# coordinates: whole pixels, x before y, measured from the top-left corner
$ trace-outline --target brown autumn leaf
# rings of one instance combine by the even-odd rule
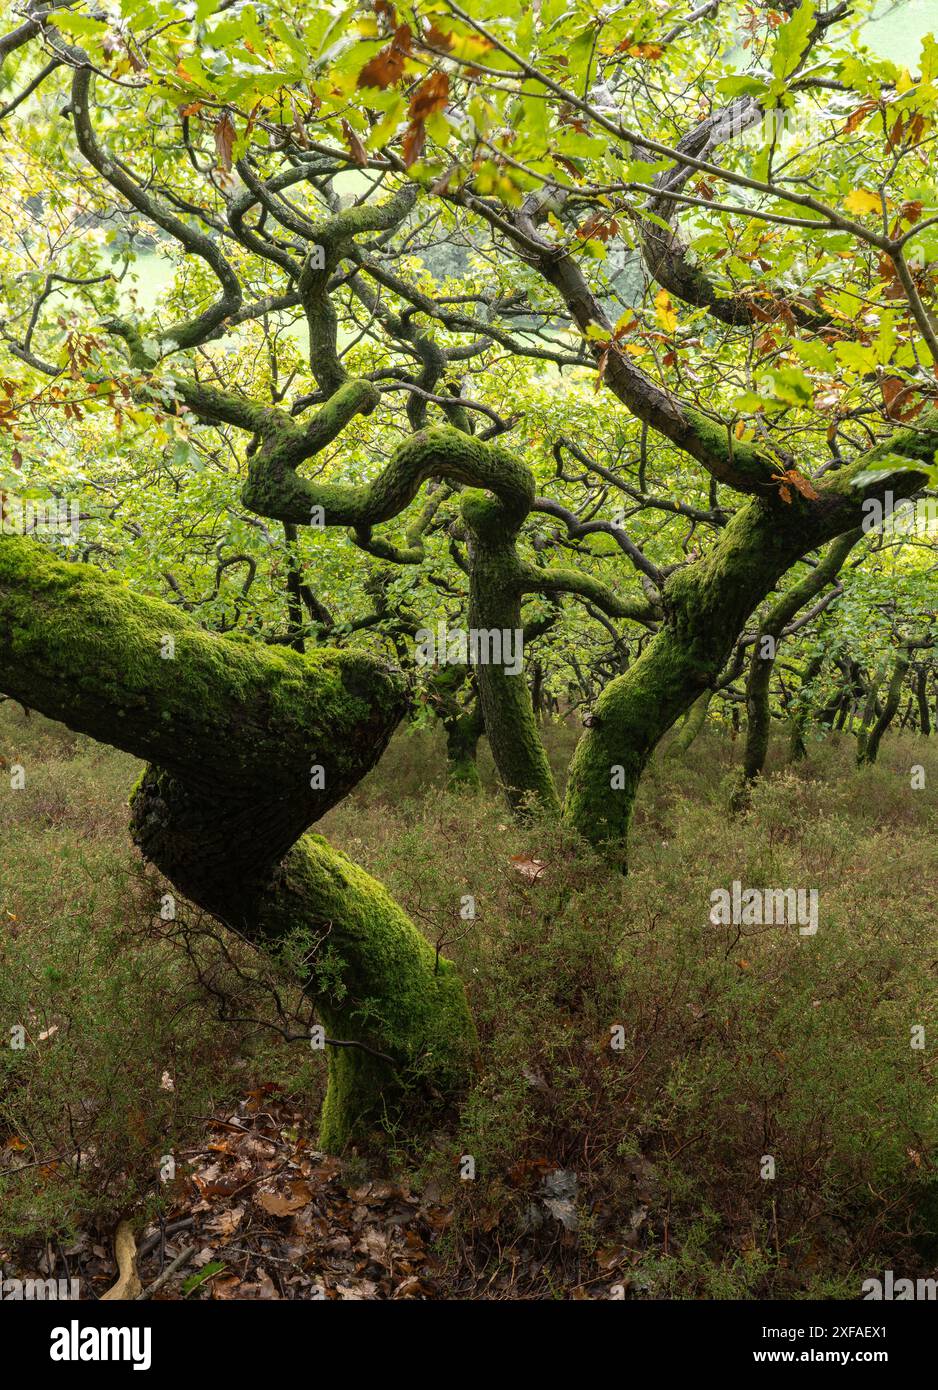
[[[311,1188],[304,1182],[300,1181],[292,1184],[290,1196],[271,1192],[261,1192],[256,1195],[256,1201],[268,1214],[279,1217],[289,1216],[308,1204],[312,1196]]]
[[[880,380],[880,386],[887,416],[892,419],[902,419],[902,407],[913,389],[899,377],[885,377]]]
[[[873,111],[877,108],[877,102],[873,101],[865,101],[850,114],[844,127],[844,133],[848,134],[853,132],[862,121]]]
[[[367,152],[359,137],[346,120],[342,119],[342,131],[354,163],[360,167],[366,167],[368,162]]]
[[[425,145],[426,137],[426,130],[422,120],[412,121],[404,135],[402,145],[403,160],[405,167],[409,168],[419,157]]]
[[[585,222],[576,229],[576,235],[583,240],[595,239],[605,244],[614,236],[618,234],[619,224],[616,218],[595,211]]]
[[[440,50],[448,50],[452,47],[453,39],[452,35],[441,31],[432,21],[429,27],[424,34],[425,45]],[[491,42],[486,38],[480,46],[491,47]]]
[[[446,105],[449,93],[449,78],[445,72],[433,72],[417,87],[409,104],[408,113],[412,121],[422,121]]]
[[[511,863],[517,873],[523,878],[532,882],[537,881],[543,874],[547,867],[545,862],[527,855],[522,854],[511,856]]]
[[[236,131],[233,123],[228,113],[224,112],[215,127],[215,144],[221,168],[229,172],[232,167],[232,152],[236,137]]]
[[[801,495],[811,500],[819,500],[819,495],[811,482],[806,477],[795,470],[788,470],[785,476],[786,482],[790,483]]]
[[[392,1296],[395,1299],[432,1297],[433,1290],[422,1282],[419,1276],[412,1275],[398,1284]]]
[[[405,24],[398,26],[390,43],[376,54],[360,71],[357,81],[358,88],[369,87],[386,88],[400,79],[404,72],[407,58],[411,51],[412,35],[408,26]]]

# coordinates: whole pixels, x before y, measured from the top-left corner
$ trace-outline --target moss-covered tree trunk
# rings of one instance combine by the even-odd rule
[[[477,791],[481,785],[477,762],[478,742],[485,730],[479,700],[474,700],[469,707],[443,719],[447,745],[447,760],[448,782],[451,787]]]
[[[708,556],[671,576],[664,589],[665,622],[652,642],[627,673],[610,682],[598,700],[591,726],[573,754],[564,816],[617,863],[625,868],[627,838],[638,784],[647,761],[662,736],[718,676],[750,615],[797,559],[813,549],[855,527],[862,519],[863,490],[852,483],[858,464],[842,471],[829,485],[822,505],[753,498],[739,509]],[[914,488],[914,475],[900,475],[899,487]]]
[[[859,527],[834,540],[822,560],[801,580],[790,588],[763,619],[752,651],[746,689],[747,731],[741,784],[737,787],[733,800],[735,808],[741,809],[748,803],[750,787],[763,771],[768,750],[771,725],[770,688],[778,647],[786,627],[799,611],[835,579],[853,546],[859,541],[863,533]]]
[[[790,717],[789,736],[789,761],[794,762],[804,759],[807,755],[805,736],[809,718],[809,707],[805,693],[812,683],[820,674],[824,664],[825,657],[824,653],[819,653],[810,659],[801,674],[801,688]]]
[[[909,657],[906,649],[900,648],[894,662],[883,708],[864,739],[858,745],[858,763],[874,763],[877,759],[882,738],[894,718],[899,706],[903,684],[909,665]]]
[[[452,1099],[470,1076],[475,1035],[461,983],[379,884],[320,838],[305,834],[309,826],[351,789],[378,759],[406,707],[400,678],[360,652],[319,650],[311,655],[206,633],[175,608],[127,591],[119,581],[85,566],[62,564],[30,541],[0,539],[0,689],[69,726],[149,761],[132,799],[132,832],[142,851],[184,895],[257,944],[276,951],[294,931],[310,941],[306,987],[334,1041],[329,1048],[329,1081],[321,1141],[334,1151],[383,1127],[415,1123],[428,1106]]]
[[[516,552],[517,529],[522,518],[512,516],[502,502],[475,490],[464,495],[463,516],[470,534],[470,632],[478,638],[481,633],[500,633],[502,645],[502,660],[481,660],[475,670],[486,733],[500,779],[513,810],[522,810],[530,804],[550,814],[559,814],[560,804],[547,756],[539,733],[523,665],[504,661],[506,642],[511,641],[517,657],[517,642],[523,643],[521,572]]]
[[[857,735],[856,761],[859,766],[867,760],[867,747],[872,729],[881,711],[879,700],[879,694],[886,671],[886,663],[883,659],[872,676],[866,691],[866,698],[860,717]]]
[[[916,668],[915,693],[918,710],[918,717],[919,731],[923,736],[930,737],[931,729],[931,723],[927,692],[927,681],[929,668],[927,664],[921,664]]]
[[[713,695],[713,689],[706,689],[692,704],[682,727],[669,748],[669,756],[682,757],[689,749],[705,726],[708,712]]]

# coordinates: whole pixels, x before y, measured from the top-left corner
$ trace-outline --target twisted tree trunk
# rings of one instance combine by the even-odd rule
[[[598,698],[592,723],[574,753],[566,795],[565,817],[624,869],[627,862],[626,844],[638,785],[649,757],[664,733],[718,676],[748,618],[791,565],[811,550],[862,524],[862,500],[890,485],[903,497],[921,487],[921,475],[910,470],[868,483],[856,479],[883,451],[878,447],[835,476],[816,501],[781,503],[777,495],[752,499],[739,509],[708,556],[671,576],[664,589],[665,620],[658,634],[628,672],[612,681]],[[889,443],[894,451],[920,459],[928,444],[913,432],[898,432]]]
[[[253,942],[276,951],[295,932],[309,964],[304,984],[327,1027],[343,1045],[329,1050],[329,1083],[322,1121],[322,1144],[333,1150],[368,1138],[381,1125],[419,1125],[427,1108],[454,1097],[470,1075],[475,1044],[473,1028],[461,982],[379,884],[307,828],[351,789],[378,760],[406,706],[399,677],[361,652],[320,650],[310,655],[206,633],[174,607],[128,592],[116,578],[58,561],[31,541],[0,539],[0,686],[5,692],[85,733],[150,762],[132,797],[132,832],[143,853],[187,897]]]
[[[801,685],[798,699],[790,719],[789,761],[794,762],[803,759],[807,756],[805,733],[809,718],[808,705],[804,698],[805,691],[820,674],[824,666],[825,654],[822,652],[810,659],[801,675]]]
[[[876,720],[868,730],[864,728],[864,735],[858,744],[857,757],[858,763],[872,764],[877,760],[880,744],[883,736],[890,725],[899,707],[903,683],[907,672],[910,660],[908,650],[904,646],[899,648],[894,661],[884,704]]]

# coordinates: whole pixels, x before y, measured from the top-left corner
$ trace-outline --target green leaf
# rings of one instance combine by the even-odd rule
[[[804,0],[788,21],[779,28],[771,61],[772,70],[776,78],[783,79],[795,71],[803,56],[814,26],[815,10],[812,0]]]
[[[742,95],[759,96],[767,91],[767,84],[761,79],[751,76],[742,75],[725,78],[716,82],[715,87],[721,94],[731,97],[736,97]]]
[[[227,1267],[224,1262],[215,1260],[208,1263],[199,1271],[195,1272],[187,1277],[182,1284],[183,1293],[187,1296],[207,1281]]]

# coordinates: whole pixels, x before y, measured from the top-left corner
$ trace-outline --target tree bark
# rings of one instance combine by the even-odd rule
[[[626,844],[638,783],[650,755],[662,736],[723,669],[734,643],[753,611],[795,561],[811,550],[861,523],[864,491],[851,482],[860,462],[834,476],[822,504],[805,505],[753,498],[739,509],[708,556],[671,576],[664,590],[665,621],[656,637],[627,673],[610,682],[597,701],[593,723],[575,751],[566,796],[564,816],[592,843],[600,847],[624,870],[627,862]],[[897,487],[913,491],[917,480],[915,474],[899,474]]]
[[[503,662],[479,662],[475,670],[486,733],[500,779],[512,810],[523,811],[531,806],[553,816],[560,814],[560,803],[547,756],[537,726],[528,685],[522,670],[510,675]],[[517,526],[500,501],[475,490],[464,495],[462,513],[470,534],[470,589],[469,616],[470,630],[523,634],[521,573],[516,551]]]
[[[808,662],[801,676],[801,686],[798,699],[790,719],[789,761],[794,762],[805,758],[807,754],[805,734],[809,718],[809,712],[807,704],[803,698],[805,691],[820,674],[823,668],[825,659],[824,653],[819,653]]]

